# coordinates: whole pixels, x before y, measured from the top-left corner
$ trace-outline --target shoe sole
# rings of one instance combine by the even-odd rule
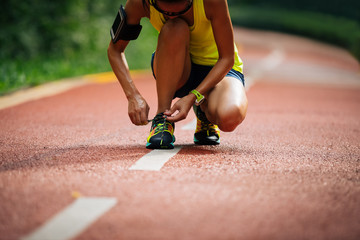
[[[194,143],[197,145],[218,145],[220,144],[220,140],[216,141],[201,141],[194,139]]]
[[[162,145],[151,143],[147,143],[146,146],[147,149],[174,149],[174,145],[175,144],[171,143],[168,145]]]
[[[151,143],[147,142],[146,144],[146,148],[149,149],[174,149],[174,143],[176,139],[174,135],[173,137],[173,141],[165,145],[164,144],[160,145],[159,143]]]

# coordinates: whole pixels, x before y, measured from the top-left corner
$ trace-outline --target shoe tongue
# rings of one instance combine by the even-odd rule
[[[164,114],[162,113],[160,113],[155,116],[153,121],[155,122],[153,123],[163,122],[164,120],[164,116],[163,118]]]

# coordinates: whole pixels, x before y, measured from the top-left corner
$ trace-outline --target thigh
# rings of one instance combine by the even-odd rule
[[[157,80],[161,77],[168,83],[170,82],[175,85],[176,89],[178,89],[185,84],[190,75],[191,67],[191,62],[189,49],[190,39],[190,34],[188,26],[184,20],[176,18],[177,19],[168,20],[163,26],[158,38],[157,47],[152,59],[152,65],[153,73]]]

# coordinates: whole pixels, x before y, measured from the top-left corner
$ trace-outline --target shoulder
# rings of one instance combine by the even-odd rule
[[[228,10],[227,0],[203,0],[205,11],[207,18],[210,20],[216,16],[218,15],[222,15],[226,12],[227,14]]]
[[[150,14],[148,14],[148,10],[145,5],[144,7],[143,0],[127,0],[125,7],[125,9],[127,16],[127,20],[129,24],[137,24],[140,22],[141,18],[146,17]],[[146,2],[147,4],[147,0],[145,0]]]

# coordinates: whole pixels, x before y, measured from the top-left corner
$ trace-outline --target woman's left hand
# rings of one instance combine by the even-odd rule
[[[167,116],[167,120],[168,120],[171,122],[176,122],[182,120],[186,118],[191,108],[194,103],[196,98],[194,94],[190,94],[186,96],[177,101],[171,108],[170,110],[166,110],[163,114]],[[175,114],[175,115],[172,114],[176,113]]]

